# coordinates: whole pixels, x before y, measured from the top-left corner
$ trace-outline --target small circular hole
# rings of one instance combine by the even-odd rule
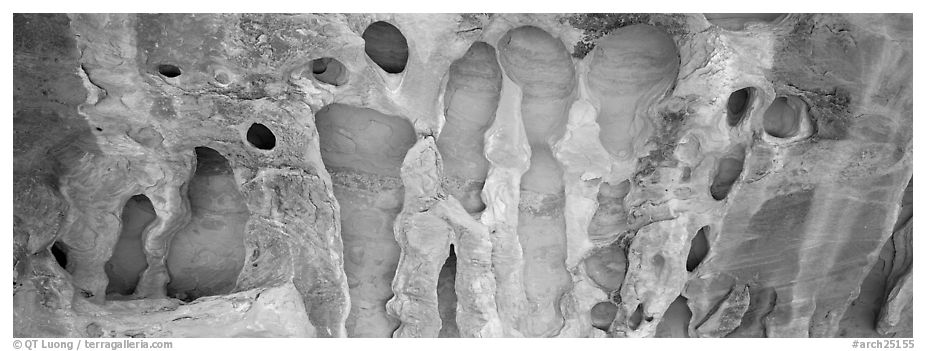
[[[172,78],[176,77],[181,75],[182,73],[179,67],[174,65],[168,64],[162,64],[157,67],[158,73],[165,77]]]
[[[311,67],[313,75],[318,81],[336,86],[344,85],[347,81],[347,69],[339,60],[329,57],[317,58],[311,62]]]
[[[248,142],[258,149],[267,150],[273,149],[275,146],[276,138],[272,131],[267,127],[262,124],[254,123],[248,130],[246,136]]]

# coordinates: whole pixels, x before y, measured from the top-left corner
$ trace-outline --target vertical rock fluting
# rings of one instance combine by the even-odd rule
[[[654,335],[657,322],[654,317],[663,306],[649,306],[650,300],[643,304],[642,297],[648,295],[638,281],[642,279],[668,282],[679,279],[674,262],[682,245],[670,245],[670,226],[657,230],[646,226],[649,222],[637,220],[645,218],[650,222],[665,220],[667,194],[640,187],[638,181],[631,183],[623,178],[630,176],[634,158],[640,157],[657,128],[672,129],[662,110],[657,112],[656,105],[675,81],[679,67],[679,54],[674,41],[660,28],[643,24],[637,24],[617,29],[602,39],[591,54],[587,75],[588,94],[599,110],[597,120],[601,130],[599,137],[602,145],[614,161],[612,172],[600,186],[598,195],[599,205],[589,228],[590,238],[610,244],[611,249],[599,251],[594,255],[613,255],[617,258],[593,258],[585,263],[586,273],[610,296],[619,295],[617,312],[612,327],[607,329],[619,335]],[[639,228],[631,244],[617,242],[619,235]],[[609,278],[614,283],[602,284],[602,272],[621,276]],[[659,184],[662,172],[656,171],[653,182]],[[642,163],[644,177],[652,165]],[[614,261],[609,268],[600,267],[602,262]]]
[[[340,206],[341,220],[341,234],[345,250],[345,267],[351,294],[351,308],[346,327],[350,337],[389,337],[398,326],[398,322],[387,315],[384,304],[392,295],[391,285],[398,263],[400,252],[393,233],[393,222],[403,205],[403,188],[399,177],[402,161],[415,140],[414,130],[408,122],[400,117],[384,115],[373,110],[334,104],[325,107],[316,114],[322,158],[333,180],[335,196]]]
[[[575,84],[573,64],[562,42],[540,28],[527,26],[512,29],[500,41],[500,60],[506,75],[520,87],[521,95],[520,113],[531,152],[530,165],[521,180],[518,226],[518,237],[524,252],[524,283],[528,309],[520,327],[525,336],[553,336],[563,327],[563,316],[558,303],[569,285],[570,277],[565,268],[566,250],[565,221],[563,212],[564,196],[562,169],[553,155],[552,144],[563,135],[569,105]]]
[[[313,337],[828,337],[912,336],[912,16],[901,14],[196,14],[16,14],[14,20],[13,204],[14,337]]]
[[[476,42],[471,46],[463,57],[457,60],[451,65],[444,99],[446,122],[437,141],[438,147],[443,160],[444,170],[451,193],[460,200],[468,212],[474,213],[480,212],[486,207],[481,198],[481,194],[489,168],[489,161],[484,157],[483,135],[494,121],[500,95],[502,80],[494,48],[483,42]]]

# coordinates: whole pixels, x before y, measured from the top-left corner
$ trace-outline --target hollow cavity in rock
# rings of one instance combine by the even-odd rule
[[[800,130],[800,126],[802,113],[801,108],[805,107],[803,101],[795,97],[778,97],[771,104],[763,115],[763,127],[766,133],[774,137],[781,138],[789,138],[797,135]]]
[[[163,76],[169,78],[179,77],[182,73],[181,69],[178,66],[170,64],[162,64],[157,66],[157,70],[159,74]]]
[[[686,297],[678,296],[668,307],[657,327],[655,337],[668,338],[685,338],[689,337],[688,329],[690,321],[692,317],[692,313],[688,306]]]
[[[246,253],[244,242],[246,224],[250,215],[244,196],[240,191],[232,169],[227,159],[216,150],[206,147],[196,147],[195,151],[196,157],[196,168],[188,189],[188,195],[190,202],[191,218],[190,223],[176,234],[171,243],[166,265],[170,273],[171,280],[167,287],[167,294],[183,300],[193,300],[200,297],[224,294],[233,291],[238,276],[244,264]]]
[[[339,86],[347,83],[348,79],[348,72],[346,67],[341,62],[334,58],[328,57],[315,59],[311,63],[311,67],[313,75],[318,81],[335,86]]]
[[[391,284],[397,268],[400,254],[393,230],[395,218],[402,208],[404,192],[399,175],[404,156],[416,141],[413,126],[403,118],[383,114],[374,110],[333,103],[316,112],[316,123],[323,162],[332,177],[335,197],[340,205],[341,231],[345,254],[344,269],[347,276],[351,301],[351,309],[346,322],[347,335],[353,337],[391,337],[399,324],[385,309],[386,302],[393,296]]]
[[[690,248],[686,262],[686,270],[690,272],[694,271],[700,264],[706,256],[709,250],[709,244],[705,234],[709,231],[709,227],[706,226],[699,229],[695,236],[692,239]]]
[[[397,27],[385,21],[379,21],[371,24],[364,30],[362,37],[365,43],[365,51],[369,58],[381,68],[388,73],[400,73],[404,71],[409,57],[409,49],[407,41],[405,37]]]
[[[448,338],[459,337],[459,330],[456,323],[457,296],[455,290],[456,268],[457,258],[454,251],[454,246],[451,244],[449,255],[441,269],[439,274],[437,290],[438,298],[438,310],[441,317],[442,326],[438,337],[443,338]]]
[[[262,124],[258,123],[253,123],[247,131],[246,137],[247,141],[256,148],[263,150],[270,150],[274,148],[276,144],[276,138],[273,132],[269,128]]]
[[[727,124],[732,127],[739,125],[746,115],[750,108],[755,97],[755,88],[744,88],[735,91],[728,96],[727,105]]]
[[[618,309],[617,306],[609,301],[603,301],[594,305],[590,311],[591,321],[592,326],[601,330],[607,331],[615,318]]]
[[[494,48],[483,42],[474,42],[464,56],[451,64],[446,92],[444,97],[446,122],[437,141],[443,161],[445,175],[456,180],[448,186],[452,194],[460,200],[466,210],[471,213],[480,212],[486,207],[480,196],[490,164],[484,155],[484,134],[495,118],[495,113],[498,106],[502,81],[501,70],[498,64]]]
[[[725,199],[743,170],[745,157],[745,145],[736,145],[736,146],[719,160],[718,159],[713,179],[709,189],[712,198],[719,201]]]
[[[129,295],[133,294],[141,273],[146,269],[147,263],[143,247],[142,231],[157,217],[153,205],[146,195],[135,195],[126,202],[122,214],[122,230],[111,257],[105,265],[105,269],[109,282],[106,289],[107,295],[113,294],[113,298],[118,299],[118,295]]]

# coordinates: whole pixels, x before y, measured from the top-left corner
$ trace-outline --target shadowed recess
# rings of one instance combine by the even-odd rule
[[[627,260],[626,255],[616,242],[596,251],[584,261],[586,273],[594,282],[607,292],[620,289],[623,282],[627,267]]]
[[[64,244],[59,242],[55,242],[51,247],[50,250],[52,254],[59,266],[65,269],[67,268],[67,248]]]
[[[330,85],[339,86],[347,83],[348,79],[348,72],[346,67],[337,59],[329,57],[317,58],[311,62],[311,67],[314,78],[319,81]]]
[[[474,42],[464,56],[451,64],[444,102],[446,122],[436,143],[443,159],[445,176],[459,178],[475,184],[468,187],[451,187],[452,194],[460,200],[466,210],[471,213],[482,211],[485,207],[480,195],[482,190],[480,185],[484,183],[490,165],[484,154],[484,134],[494,120],[500,97],[502,79],[494,48],[483,42]]]
[[[717,165],[714,174],[713,180],[710,186],[710,193],[712,198],[719,201],[725,199],[743,170],[745,155],[745,147],[741,144],[735,146],[725,155],[721,159],[717,161]]]
[[[109,282],[106,291],[107,295],[111,294],[124,295],[131,295],[134,291],[142,271],[148,266],[143,249],[143,242],[142,233],[146,226],[156,218],[156,213],[150,200],[144,195],[135,195],[126,202],[122,214],[122,230],[110,260],[106,263],[105,268]]]
[[[654,26],[642,24],[637,24],[620,28],[600,40],[593,51],[588,74],[589,89],[599,100],[601,109],[597,120],[601,128],[599,137],[606,150],[613,155],[630,152],[633,144],[633,138],[646,132],[650,127],[640,112],[644,110],[671,87],[677,75],[680,63],[680,57],[674,41],[664,30]]]
[[[708,226],[701,227],[692,239],[690,248],[686,262],[686,268],[688,272],[693,272],[703,260],[706,256],[709,250],[709,243],[706,237],[706,233],[710,230]]]
[[[655,337],[664,338],[685,338],[689,337],[688,330],[689,324],[692,317],[692,313],[687,304],[687,299],[682,296],[678,296],[668,307],[657,327]]]
[[[590,311],[591,321],[592,326],[601,330],[607,331],[615,318],[618,309],[617,306],[609,301],[603,301],[594,305]]]
[[[454,245],[450,245],[449,255],[441,269],[438,280],[437,292],[438,298],[438,310],[441,317],[442,324],[438,338],[454,338],[459,337],[459,331],[456,320],[457,296],[455,290],[456,268],[457,258],[455,254]]]
[[[642,303],[639,303],[633,313],[629,316],[628,321],[628,326],[633,330],[637,330],[642,322],[643,320],[644,308]]]
[[[339,104],[331,104],[316,112],[316,125],[318,129],[322,157],[326,167],[337,168],[345,168],[388,176],[398,177],[401,165],[407,152],[416,141],[414,129],[406,119],[395,116],[386,115],[374,110]]]
[[[157,66],[157,70],[159,74],[165,77],[170,78],[178,77],[182,74],[181,69],[177,66],[170,64],[162,64]]]
[[[744,118],[751,107],[756,93],[756,89],[751,87],[737,90],[730,94],[727,101],[727,124],[732,127],[739,125]]]
[[[262,124],[254,122],[248,130],[246,136],[247,141],[256,148],[264,150],[270,150],[274,148],[276,144],[276,138],[273,132],[269,128]]]
[[[365,43],[365,52],[371,60],[388,73],[400,73],[404,71],[409,57],[409,50],[407,40],[400,30],[390,23],[382,21],[371,23],[364,31],[362,37]]]
[[[408,121],[401,117],[385,115],[374,110],[333,103],[316,112],[315,120],[318,132],[321,156],[326,169],[332,176],[334,195],[340,206],[341,232],[344,254],[344,270],[347,277],[352,308],[344,325],[349,337],[390,337],[399,325],[398,321],[387,313],[385,304],[394,295],[391,286],[398,264],[400,253],[393,229],[395,219],[403,205],[403,190],[399,176],[404,157],[416,140],[414,129]]]
[[[245,227],[249,217],[249,213],[244,196],[240,191],[232,169],[226,158],[215,150],[207,147],[195,147],[196,169],[188,189],[191,212],[191,222],[178,232],[172,240],[167,260],[167,266],[171,276],[171,280],[167,287],[168,295],[189,301],[201,297],[228,293],[232,291],[245,260],[246,251],[244,243]]]
[[[801,99],[794,97],[777,97],[765,112],[763,118],[763,127],[766,133],[774,137],[781,138],[789,138],[795,136],[799,132],[802,113],[802,109],[807,107]]]

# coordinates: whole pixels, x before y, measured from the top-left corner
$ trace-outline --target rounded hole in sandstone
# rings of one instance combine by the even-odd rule
[[[756,88],[747,87],[742,89],[737,90],[730,94],[727,101],[727,122],[729,126],[734,127],[740,124],[740,123],[747,114],[756,95]]]
[[[661,28],[644,24],[636,24],[617,29],[598,41],[592,53],[592,59],[589,64],[588,85],[590,90],[601,102],[601,109],[597,118],[601,131],[598,137],[605,149],[612,155],[617,156],[631,153],[635,136],[648,132],[649,125],[640,121],[636,111],[643,109],[645,105],[634,108],[632,106],[652,104],[672,87],[677,76],[680,64],[679,52],[674,40]]]
[[[489,163],[484,154],[484,135],[495,119],[495,114],[499,103],[502,78],[494,47],[484,42],[474,42],[461,59],[455,60],[450,66],[448,79],[444,97],[444,109],[446,121],[437,140],[437,145],[443,160],[445,177],[455,180],[448,183],[451,192],[469,213],[480,213],[487,207],[480,197],[489,168]]]
[[[711,229],[707,226],[701,227],[693,238],[692,238],[689,251],[686,262],[686,271],[692,272],[696,269],[706,256],[709,250],[709,243],[706,236],[707,232]]]
[[[388,73],[399,73],[403,72],[406,66],[409,55],[409,50],[407,41],[405,37],[397,27],[385,21],[379,21],[371,24],[362,32],[362,37],[365,43],[364,50],[368,57],[382,69]]]
[[[145,228],[157,217],[153,205],[147,196],[139,194],[132,197],[126,202],[122,214],[122,229],[110,259],[105,265],[105,271],[109,280],[106,291],[107,299],[119,300],[121,296],[125,296],[133,294],[141,273],[147,268],[147,260],[143,249],[144,245],[142,235]]]
[[[50,251],[52,255],[60,267],[66,270],[67,266],[67,254],[68,250],[64,243],[56,242],[51,246]]]
[[[318,81],[335,86],[339,86],[347,83],[348,77],[348,72],[346,67],[337,59],[329,57],[317,58],[311,62],[311,67],[313,75]]]
[[[763,115],[763,127],[766,133],[777,138],[789,138],[797,135],[800,130],[801,113],[798,109],[803,106],[803,103],[798,103],[799,98],[793,97],[786,97],[782,96],[775,99]]]
[[[688,328],[692,317],[692,313],[687,303],[687,299],[682,296],[678,296],[668,307],[656,329],[655,337],[662,338],[685,338],[689,337]]]
[[[629,326],[632,330],[637,330],[642,322],[644,318],[644,308],[642,303],[640,303],[635,310],[631,315],[628,320]]]
[[[718,200],[724,200],[728,195],[734,184],[739,177],[743,170],[745,157],[745,147],[742,145],[737,145],[719,160],[718,160],[713,179],[709,190],[713,199]]]
[[[374,110],[339,104],[331,104],[319,110],[315,116],[322,160],[332,179],[334,195],[340,206],[341,234],[344,250],[344,270],[350,285],[351,309],[345,325],[349,337],[391,337],[399,322],[386,312],[385,303],[394,295],[391,286],[398,264],[400,253],[393,229],[395,219],[402,208],[404,196],[400,175],[400,169],[405,156],[417,139],[412,125],[401,117],[386,115]]]
[[[158,73],[163,76],[169,78],[179,77],[182,73],[180,67],[170,64],[159,64],[157,68]]]
[[[439,274],[437,290],[438,300],[438,309],[441,319],[442,324],[438,338],[454,338],[459,337],[459,330],[456,322],[457,296],[455,290],[456,269],[457,259],[455,254],[454,245],[451,244],[449,254]]]
[[[617,306],[609,301],[603,301],[605,302],[600,302],[594,305],[590,311],[591,321],[592,326],[601,330],[607,331],[615,318],[618,309]]]
[[[168,295],[185,301],[191,301],[200,297],[224,294],[231,292],[235,286],[237,278],[244,264],[246,252],[244,243],[245,227],[249,217],[249,211],[244,197],[240,191],[232,169],[227,159],[216,150],[206,147],[195,147],[196,169],[188,187],[191,216],[189,224],[177,232],[171,242],[166,264],[171,277],[167,290]]]
[[[612,291],[620,289],[623,282],[627,266],[627,259],[623,250],[615,243],[598,250],[588,257],[584,262],[586,273],[590,279],[600,286],[604,291]]]
[[[246,137],[247,141],[256,148],[263,150],[270,150],[274,148],[276,143],[276,138],[273,132],[269,128],[262,124],[258,123],[253,123],[247,131]]]

